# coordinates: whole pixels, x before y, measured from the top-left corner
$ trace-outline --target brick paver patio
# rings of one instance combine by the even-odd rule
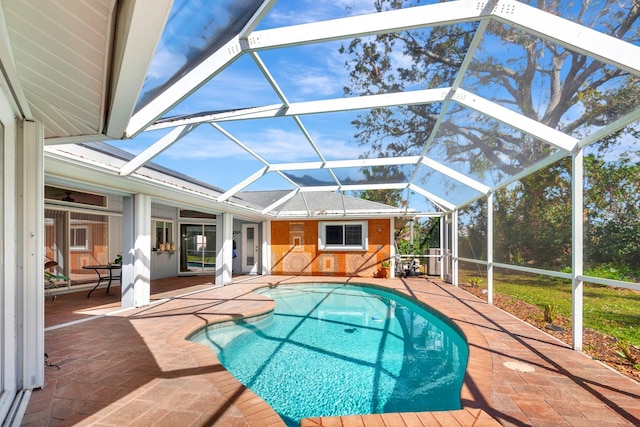
[[[272,276],[238,277],[235,284],[216,288],[203,276],[164,279],[152,281],[152,305],[138,309],[119,310],[119,287],[112,287],[109,296],[100,288],[86,299],[86,292],[62,295],[54,302],[47,301],[45,343],[50,363],[58,365],[45,368],[45,388],[33,391],[22,426],[283,426],[281,419],[264,401],[243,386],[223,368],[211,350],[185,339],[190,333],[212,322],[268,312],[273,308],[273,302],[251,291],[260,286],[309,282],[335,282],[368,283],[390,288],[421,300],[451,318],[463,331],[469,344],[470,357],[461,397],[463,409],[459,411],[314,418],[301,421],[303,426],[489,426],[493,425],[542,426],[640,426],[640,384],[571,349],[561,342],[458,288],[437,280],[421,278],[383,279]]]

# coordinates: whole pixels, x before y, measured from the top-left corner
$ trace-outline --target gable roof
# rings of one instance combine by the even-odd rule
[[[90,182],[95,179],[95,184],[125,192],[136,179],[142,179],[146,184],[146,188],[162,185],[200,196],[208,210],[223,211],[242,211],[267,218],[329,216],[386,217],[402,215],[403,211],[395,207],[331,192],[292,193],[288,191],[248,191],[235,194],[227,199],[218,201],[226,193],[222,189],[152,162],[146,164],[131,176],[121,176],[116,173],[120,167],[133,159],[135,155],[102,142],[95,142],[67,145],[60,145],[46,148],[46,172],[48,176],[62,177],[65,171],[72,171],[71,164],[81,169],[80,173],[85,181]],[[283,200],[275,209],[269,209],[273,204]],[[162,199],[161,190],[155,198]],[[73,185],[73,178],[69,177],[69,185]],[[108,179],[104,179],[104,174],[110,175]]]
[[[271,210],[278,218],[289,217],[314,217],[347,216],[370,217],[392,217],[400,215],[405,215],[405,211],[396,207],[332,192],[290,192],[282,190],[278,191],[249,191],[238,193],[239,197],[246,201],[250,201],[266,209],[285,199]]]

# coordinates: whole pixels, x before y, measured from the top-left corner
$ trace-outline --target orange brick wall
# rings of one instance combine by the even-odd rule
[[[318,221],[313,220],[303,221],[272,221],[271,226],[271,251],[272,261],[271,270],[272,274],[288,275],[339,276],[349,276],[372,277],[379,274],[382,261],[391,255],[390,219],[373,219],[368,221],[368,249],[364,251],[318,251]]]

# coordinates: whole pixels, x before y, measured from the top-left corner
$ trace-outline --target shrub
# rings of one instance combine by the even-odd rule
[[[553,323],[556,320],[557,316],[556,311],[557,313],[557,306],[548,303],[543,306],[544,311],[544,315],[545,321],[549,323]]]
[[[616,343],[619,350],[616,353],[621,357],[629,361],[634,367],[638,364],[634,356],[631,351],[631,344],[626,340],[620,340]]]
[[[474,287],[477,287],[481,285],[482,283],[482,279],[478,277],[472,277],[468,279],[469,284]]]

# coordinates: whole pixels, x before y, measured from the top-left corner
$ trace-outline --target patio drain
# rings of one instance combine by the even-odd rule
[[[527,373],[533,372],[535,371],[534,367],[525,363],[512,361],[508,361],[510,362],[504,362],[504,366],[515,371]]]

